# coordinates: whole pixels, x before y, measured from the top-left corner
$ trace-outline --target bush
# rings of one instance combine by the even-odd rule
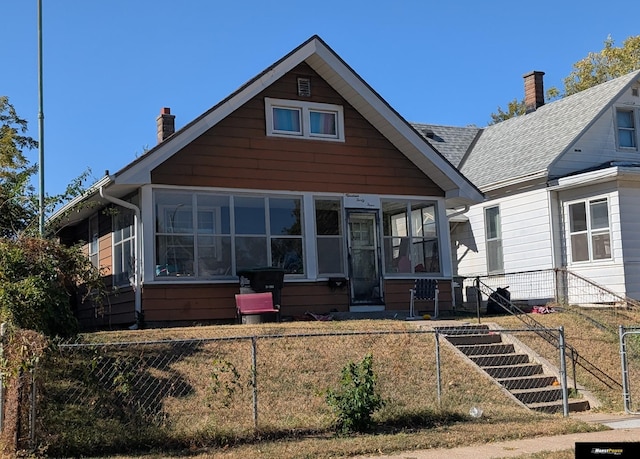
[[[15,240],[0,239],[0,320],[18,328],[34,330],[49,336],[69,337],[77,333],[78,325],[73,313],[72,304],[80,290],[93,291],[103,291],[98,270],[93,267],[87,257],[76,247],[69,248],[49,239],[21,237]]]
[[[338,391],[328,389],[326,398],[327,402],[337,415],[336,428],[344,434],[353,431],[362,432],[367,430],[372,426],[372,414],[385,404],[375,389],[376,377],[372,369],[373,359],[372,354],[367,354],[359,364],[350,361],[342,370],[340,383],[341,387]]]

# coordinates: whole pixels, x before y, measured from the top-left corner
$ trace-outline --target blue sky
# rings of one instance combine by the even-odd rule
[[[572,64],[592,52],[600,51],[608,34],[620,45],[629,36],[640,34],[636,0],[582,1],[445,0],[325,0],[321,2],[233,0],[43,0],[45,155],[45,189],[48,194],[60,193],[71,180],[90,168],[93,182],[107,171],[116,172],[156,143],[156,119],[161,107],[170,107],[179,129],[313,35],[317,34],[408,121],[461,126],[485,126],[499,105],[504,108],[510,100],[523,97],[523,74],[533,70],[545,71],[545,87],[562,87],[562,80],[570,73]],[[8,96],[20,115],[29,121],[29,135],[38,139],[37,26],[37,0],[3,1],[0,34],[0,94]],[[28,153],[30,161],[37,163],[38,151]]]

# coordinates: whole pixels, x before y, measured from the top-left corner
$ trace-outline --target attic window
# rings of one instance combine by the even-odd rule
[[[288,137],[295,136],[301,138],[320,140],[344,141],[344,124],[343,107],[338,105],[305,102],[297,100],[288,100],[265,98],[266,132],[268,136]]]
[[[632,96],[638,97],[639,93],[639,92],[638,88],[632,88],[631,93],[632,91]]]
[[[298,96],[303,97],[310,97],[311,95],[311,89],[310,78],[298,77],[297,80]]]

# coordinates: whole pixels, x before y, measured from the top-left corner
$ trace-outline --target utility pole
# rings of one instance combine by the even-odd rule
[[[44,120],[43,97],[43,61],[42,38],[42,0],[38,0],[37,6],[38,36],[38,76],[39,110],[38,114],[39,130],[39,139],[38,143],[39,147],[39,231],[41,238],[44,234],[45,208],[44,157]]]

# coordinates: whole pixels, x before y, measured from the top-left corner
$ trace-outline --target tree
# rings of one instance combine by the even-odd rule
[[[603,49],[598,52],[590,52],[588,56],[573,64],[571,73],[564,80],[564,93],[560,92],[557,88],[553,87],[546,91],[544,99],[548,102],[554,99],[571,95],[596,85],[627,74],[632,71],[640,69],[640,35],[627,38],[621,47],[614,47],[614,41],[610,36],[605,40]],[[525,105],[524,100],[519,101],[515,99],[508,104],[506,112],[499,106],[497,113],[491,113],[490,125],[521,115],[525,113]]]
[[[95,268],[79,247],[66,247],[52,239],[37,237],[38,202],[30,179],[37,170],[25,157],[24,150],[35,148],[38,142],[26,135],[28,122],[18,116],[7,96],[0,96],[0,321],[7,322],[13,327],[31,329],[49,335],[69,336],[77,332],[77,323],[70,305],[79,297],[82,301],[90,295],[99,304],[106,291],[99,270]],[[83,192],[83,183],[89,172],[85,173],[70,183],[63,194],[45,197],[45,207],[50,209],[73,198]]]
[[[29,164],[22,150],[37,148],[37,142],[29,136],[24,135],[27,130],[27,122],[18,116],[7,96],[0,96],[0,237],[13,237],[25,230],[34,222],[37,216],[37,202],[30,179],[36,171],[36,167]]]
[[[604,42],[604,47],[600,52],[587,54],[588,56],[573,64],[573,71],[564,79],[565,91],[565,96],[571,95],[599,84],[624,75],[640,68],[640,35],[627,38],[621,47],[614,47],[614,40],[609,36]]]

